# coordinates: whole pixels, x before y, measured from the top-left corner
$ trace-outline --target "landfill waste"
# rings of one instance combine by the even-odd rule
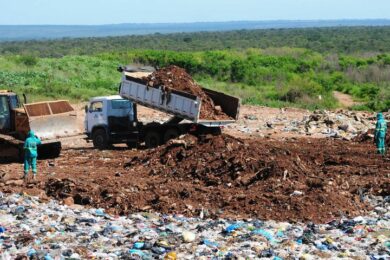
[[[272,133],[283,133],[298,136],[324,137],[338,139],[351,140],[368,131],[372,131],[375,126],[376,118],[375,113],[371,113],[354,111],[338,110],[334,111],[324,110],[319,110],[311,111],[299,110],[295,115],[293,109],[287,109],[272,110],[272,115],[264,116],[264,118],[249,114],[243,114],[237,123],[226,127],[247,134],[253,134],[262,135]],[[390,114],[385,114],[385,117],[389,120]]]
[[[360,133],[368,131],[368,129],[374,127],[373,120],[370,115],[357,112],[340,110],[338,111],[317,110],[308,116],[305,116],[301,121],[295,120],[297,121],[288,122],[285,126],[284,131],[291,131],[300,132],[309,135],[323,135],[327,137],[340,138],[350,140]]]
[[[181,215],[164,215],[156,213],[142,212],[119,217],[107,214],[101,209],[74,208],[60,204],[53,200],[47,203],[40,202],[38,198],[19,194],[11,194],[7,196],[1,194],[0,203],[0,259],[105,259],[239,259],[243,257],[251,259],[265,258],[278,259],[300,259],[337,258],[360,259],[390,259],[390,197],[365,196],[364,199],[372,204],[375,209],[366,216],[360,216],[349,219],[335,219],[325,224],[276,222],[253,219],[238,221],[227,219],[211,219],[187,218]],[[188,234],[192,239],[183,240]]]
[[[195,241],[196,237],[196,234],[188,231],[184,231],[182,235],[183,235],[183,240],[186,242],[191,242]]]

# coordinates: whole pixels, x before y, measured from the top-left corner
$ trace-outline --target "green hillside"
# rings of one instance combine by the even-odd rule
[[[335,90],[349,94],[361,104],[353,109],[376,110],[389,110],[390,103],[390,27],[354,28],[289,29],[242,31],[124,37],[116,37],[81,39],[67,39],[56,41],[37,41],[6,43],[0,44],[0,88],[12,89],[20,93],[27,93],[34,100],[62,98],[68,98],[74,101],[85,100],[93,96],[116,93],[121,75],[116,71],[117,65],[136,64],[149,65],[161,67],[173,64],[183,67],[203,86],[219,90],[241,97],[244,104],[253,104],[277,107],[290,106],[312,109],[321,108],[336,108],[340,106],[331,93]]]
[[[206,87],[230,93],[242,97],[243,103],[278,107],[285,106],[301,107],[310,109],[323,108],[335,108],[339,106],[331,94],[335,90],[350,94],[357,100],[366,104],[355,109],[384,110],[390,108],[390,54],[381,54],[364,57],[331,54],[325,55],[305,49],[279,48],[271,49],[249,49],[241,51],[230,50],[220,51],[185,52],[142,50],[138,50],[126,52],[114,52],[80,56],[66,56],[59,58],[39,58],[34,56],[12,55],[6,55],[0,56],[0,85],[4,88],[12,89],[20,93],[24,92],[35,99],[52,98],[69,98],[75,101],[80,100],[86,100],[92,96],[112,94],[117,91],[120,75],[116,70],[117,66],[121,64],[144,64],[160,67],[173,64],[183,67],[196,78],[199,83]]]

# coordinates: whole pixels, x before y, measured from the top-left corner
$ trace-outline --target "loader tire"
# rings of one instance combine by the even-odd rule
[[[103,129],[98,129],[94,131],[92,136],[93,142],[94,147],[100,150],[103,150],[108,148],[109,146],[108,138],[105,130]]]
[[[56,143],[51,143],[45,144],[38,146],[38,159],[53,159],[59,157],[61,152],[62,146],[60,142],[54,142]]]
[[[160,145],[161,143],[161,137],[159,133],[154,131],[149,131],[145,136],[145,144],[147,148],[154,148]]]
[[[25,152],[23,146],[24,145],[20,145],[19,147],[18,145],[18,158],[19,162],[22,162],[23,164],[24,160],[24,156]]]
[[[57,158],[59,157],[61,153],[62,147],[61,143],[54,143],[56,144],[52,144],[50,149],[51,151],[51,155],[53,158]]]

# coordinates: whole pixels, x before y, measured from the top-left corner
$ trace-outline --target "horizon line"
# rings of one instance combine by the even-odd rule
[[[205,21],[183,22],[132,22],[118,23],[96,24],[0,24],[0,26],[92,26],[104,26],[127,25],[165,25],[186,24],[201,24],[212,23],[216,24],[229,23],[254,23],[259,22],[257,23],[265,22],[263,23],[272,22],[321,22],[354,21],[386,21],[390,22],[390,18],[358,18],[360,19],[352,18],[341,18],[339,19],[293,19],[295,20],[289,19],[261,20],[237,20],[215,21]]]

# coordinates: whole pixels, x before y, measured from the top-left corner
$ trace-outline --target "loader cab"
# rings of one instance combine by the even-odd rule
[[[20,107],[20,103],[17,95],[16,94],[6,90],[0,90],[0,132],[2,133],[6,133],[12,131],[14,127],[14,115],[13,117],[14,110]]]

